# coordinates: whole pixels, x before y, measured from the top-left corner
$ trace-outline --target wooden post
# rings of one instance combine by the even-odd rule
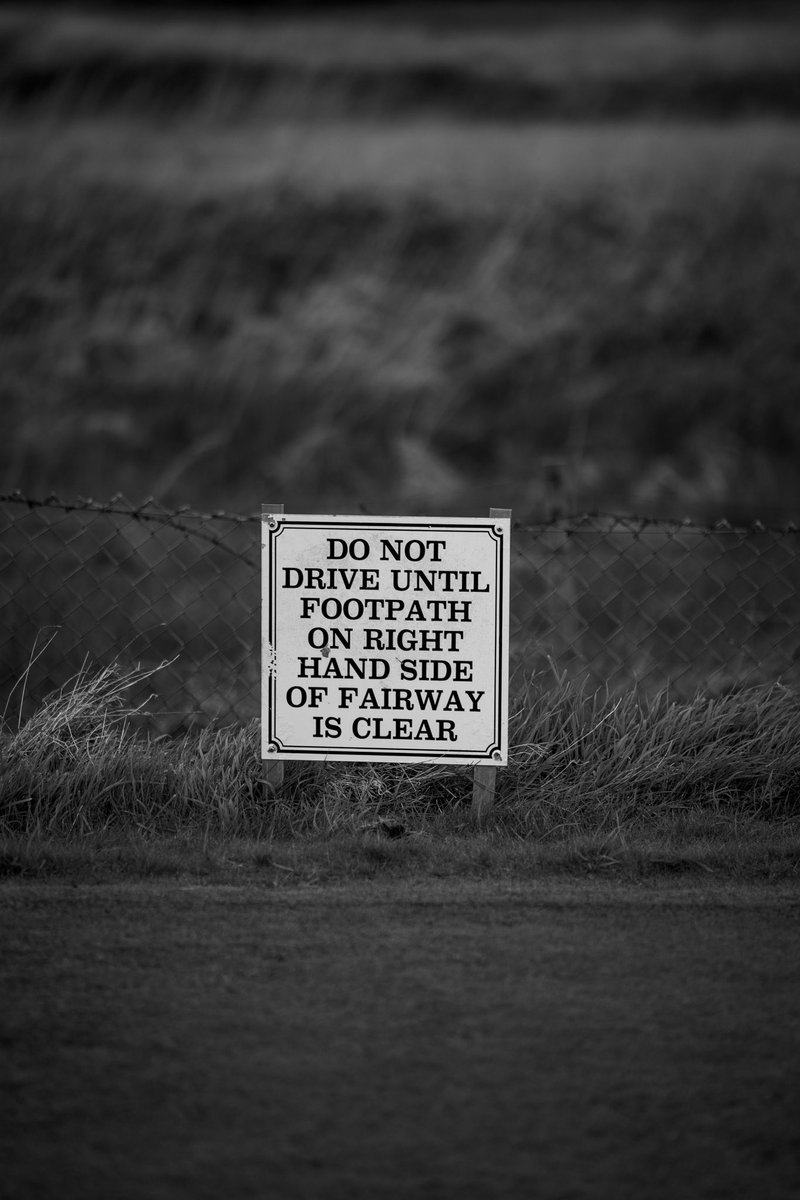
[[[284,761],[263,760],[264,774],[263,780],[264,784],[265,798],[268,801],[274,800],[283,783],[284,777]],[[284,504],[262,504],[262,523],[270,515],[282,515],[284,511]]]
[[[496,783],[497,767],[490,765],[479,765],[474,768],[473,775],[473,786],[471,810],[471,815],[474,823],[479,827],[483,825],[486,815],[490,812],[494,802]],[[490,508],[489,513],[490,518],[511,518],[512,510],[505,508]]]
[[[471,813],[474,823],[479,827],[483,825],[486,816],[493,806],[495,793],[497,768],[490,765],[479,765],[474,768]]]

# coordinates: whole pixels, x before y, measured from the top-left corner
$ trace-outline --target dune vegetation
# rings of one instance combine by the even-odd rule
[[[0,478],[28,492],[145,498],[250,511],[265,497],[298,511],[470,512],[503,503],[523,520],[541,518],[554,503],[546,481],[555,459],[566,508],[785,521],[800,513],[798,385],[800,24],[784,8],[704,20],[681,9],[612,20],[599,6],[556,21],[551,7],[534,5],[486,25],[460,11],[395,11],[392,20],[119,16],[11,8],[0,14],[0,258]]]

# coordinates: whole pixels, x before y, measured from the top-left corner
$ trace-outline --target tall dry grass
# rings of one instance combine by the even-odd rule
[[[258,723],[213,729],[171,740],[146,738],[134,728],[139,707],[128,707],[125,700],[136,674],[107,668],[95,673],[84,671],[18,728],[5,724],[0,771],[0,834],[6,837],[87,837],[112,831],[138,836],[279,839],[391,834],[442,837],[470,830],[471,772],[452,768],[289,763],[280,792],[267,791],[262,781]],[[766,823],[792,830],[800,816],[800,745],[797,739],[800,698],[782,685],[742,690],[721,697],[676,703],[664,693],[653,701],[633,693],[617,696],[583,690],[563,677],[540,675],[518,681],[514,693],[509,766],[499,774],[497,798],[488,825],[498,835],[523,840],[553,840],[690,832],[694,829],[732,831]]]

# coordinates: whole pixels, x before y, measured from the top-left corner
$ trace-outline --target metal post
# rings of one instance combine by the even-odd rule
[[[282,786],[284,778],[284,761],[263,760],[264,774],[263,778],[265,795],[267,801],[273,800]],[[281,504],[262,504],[261,508],[262,520],[262,527],[265,518],[270,515],[283,515],[285,505]],[[262,533],[262,548],[264,543]]]
[[[473,771],[473,786],[471,810],[471,815],[474,823],[479,827],[483,824],[486,816],[493,806],[495,795],[497,768],[491,765],[477,765]],[[512,510],[507,508],[490,508],[489,513],[490,518],[511,518]]]

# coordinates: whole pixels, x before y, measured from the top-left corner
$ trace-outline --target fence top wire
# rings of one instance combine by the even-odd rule
[[[167,508],[151,497],[136,506],[120,493],[113,496],[108,501],[99,502],[89,498],[79,497],[72,501],[62,500],[57,494],[52,493],[43,498],[30,497],[16,489],[9,493],[0,494],[0,503],[17,503],[31,508],[48,508],[66,512],[89,512],[127,516],[133,519],[170,524],[185,517],[206,521],[213,520],[226,520],[239,524],[261,521],[260,513],[244,514],[233,513],[222,510],[207,512],[192,509],[188,504],[174,508]]]
[[[565,516],[559,516],[543,522],[525,523],[515,522],[513,527],[516,531],[533,534],[546,532],[581,533],[594,533],[600,535],[627,533],[637,537],[648,533],[658,535],[671,534],[678,535],[691,534],[702,536],[730,534],[742,537],[757,535],[789,536],[800,532],[800,526],[792,522],[781,526],[771,525],[756,519],[746,522],[732,522],[724,518],[710,523],[703,523],[689,517],[682,519],[649,517],[594,511]]]
[[[226,521],[239,526],[260,521],[260,514],[235,514],[224,511],[204,512],[193,510],[187,505],[172,509],[167,508],[151,497],[139,505],[134,505],[119,493],[106,502],[98,502],[88,498],[79,497],[74,501],[68,503],[53,493],[41,499],[26,496],[19,489],[7,494],[0,494],[0,503],[21,504],[30,510],[39,509],[53,510],[67,514],[76,512],[103,515],[121,516],[133,520],[169,526],[197,539],[202,540],[240,558],[245,557],[229,546],[223,536],[217,536],[187,525],[185,521],[198,522]]]
[[[683,519],[650,517],[630,514],[626,515],[597,510],[569,515],[559,515],[540,522],[526,523],[515,521],[512,527],[515,532],[531,534],[547,532],[613,534],[627,533],[636,536],[647,534],[694,534],[702,536],[729,534],[741,536],[771,534],[775,536],[787,536],[800,533],[800,527],[792,521],[782,526],[768,524],[756,519],[746,522],[733,522],[723,518],[711,523],[703,523],[689,517]],[[203,534],[184,525],[185,520],[201,522],[226,521],[240,525],[261,522],[261,511],[250,513],[234,513],[223,510],[204,512],[185,505],[174,508],[167,508],[151,496],[137,506],[119,493],[104,502],[82,497],[67,501],[52,493],[42,498],[31,497],[17,489],[0,495],[0,503],[24,505],[30,509],[43,508],[69,513],[80,512],[122,516],[139,521],[170,525],[223,546],[225,540]]]

